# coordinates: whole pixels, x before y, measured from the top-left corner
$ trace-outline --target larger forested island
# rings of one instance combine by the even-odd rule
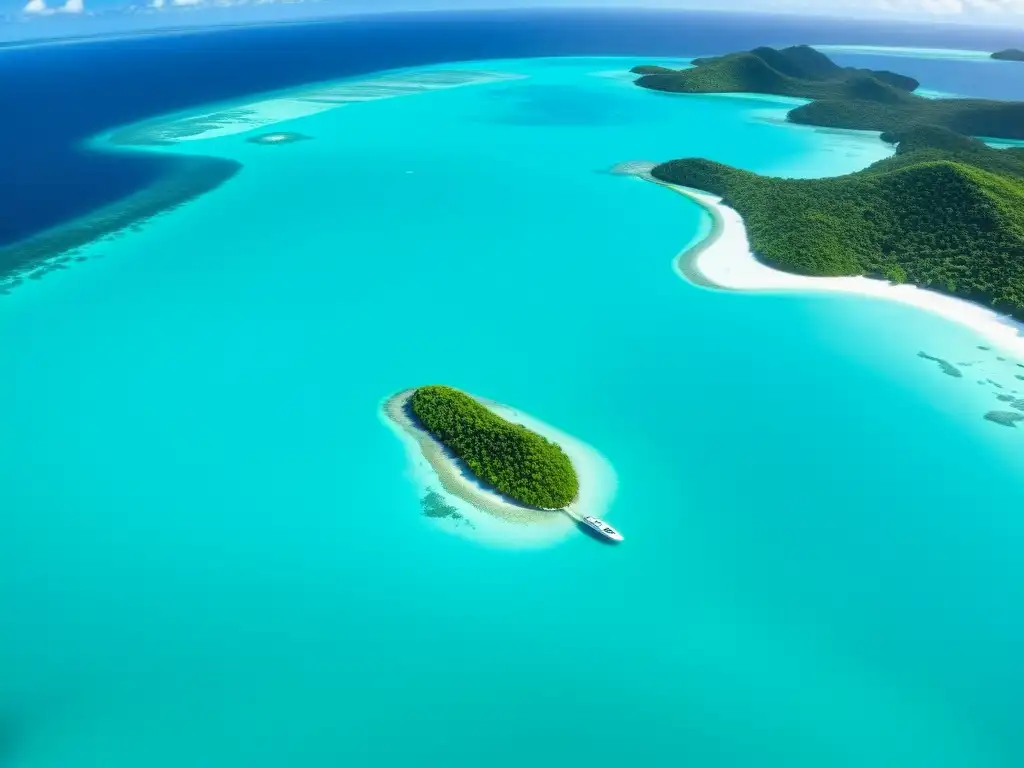
[[[1018,49],[1007,49],[990,54],[992,59],[1010,61],[1024,62],[1024,50]]]
[[[771,49],[711,59],[693,69],[661,75],[643,74],[638,83],[650,88],[650,77],[665,77],[673,89],[712,92],[710,82],[701,78],[711,73],[730,90],[781,92],[764,78],[770,68],[772,81],[814,83],[816,87],[900,95],[887,101],[831,97],[799,108],[789,115],[849,115],[849,120],[821,120],[821,124],[839,123],[851,128],[885,128],[882,139],[896,145],[896,154],[861,171],[843,177],[798,180],[766,177],[703,159],[674,160],[655,167],[651,174],[661,181],[700,189],[719,196],[743,216],[753,251],[767,263],[795,273],[820,276],[865,275],[912,283],[967,298],[1024,319],[1024,148],[995,149],[970,135],[1024,134],[1024,104],[965,100],[927,100],[892,85],[899,76],[839,68],[817,51],[803,47],[768,53]],[[914,109],[912,119],[906,105],[920,102],[941,105],[936,109]],[[811,95],[793,86],[788,95]],[[971,131],[967,127],[985,125],[987,130]],[[788,68],[783,74],[769,61]],[[1006,118],[1020,113],[1016,123]],[[941,106],[955,101],[959,108]]]
[[[758,48],[751,51],[695,60],[691,69],[676,70],[647,66],[636,67],[633,71],[641,77],[635,83],[642,88],[677,93],[758,93],[810,99],[810,103],[794,108],[787,117],[791,122],[826,127],[891,132],[904,131],[920,125],[940,126],[962,134],[997,138],[1024,139],[1024,103],[976,99],[931,99],[914,94],[919,84],[915,79],[891,72],[840,67],[824,54],[806,45],[782,49]]]
[[[409,408],[422,427],[460,459],[480,481],[523,505],[545,509],[561,509],[573,501],[579,492],[579,480],[570,459],[558,445],[520,425],[502,419],[472,397],[452,387],[434,385],[417,388],[409,399]]]
[[[977,140],[937,128],[922,127],[889,138],[898,141],[896,154],[859,172],[842,177],[804,180],[769,178],[702,159],[675,160],[656,167],[651,173],[662,181],[704,190],[719,196],[744,217],[753,251],[766,262],[795,273],[820,276],[865,275],[912,283],[971,299],[1024,319],[1024,148],[994,149]]]

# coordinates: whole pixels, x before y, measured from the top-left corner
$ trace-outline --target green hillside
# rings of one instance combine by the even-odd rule
[[[918,81],[892,72],[840,67],[823,54],[806,45],[778,50],[767,48],[694,61],[694,68],[671,72],[655,71],[648,67],[636,67],[633,72],[640,75],[635,84],[648,89],[679,93],[760,93],[811,99],[811,103],[796,108],[789,113],[789,119],[797,123],[828,127],[890,132],[907,130],[922,125],[940,126],[967,135],[1017,139],[1024,139],[1024,103],[971,99],[929,99],[914,94]]]
[[[668,182],[698,188],[721,196],[744,217],[754,251],[767,262],[786,270],[809,275],[870,275],[926,286],[978,301],[1024,319],[1024,149],[993,149],[980,142],[939,128],[923,127],[892,133],[885,138],[899,142],[896,155],[855,174],[836,178],[796,180],[769,178],[701,159],[675,160],[654,168],[654,176]]]
[[[630,70],[635,74],[642,75],[673,74],[677,71],[675,70],[658,65],[640,65]]]
[[[853,95],[869,81],[896,92],[889,98],[897,98],[899,93],[907,95],[920,85],[916,80],[892,72],[840,67],[823,54],[807,46],[798,46],[779,50],[764,47],[745,52],[710,58],[694,59],[692,68],[677,71],[643,65],[631,70],[641,76],[635,83],[648,89],[688,93],[751,92],[809,98],[832,98]]]
[[[478,479],[513,499],[529,506],[551,509],[563,508],[575,499],[579,489],[578,477],[569,459],[559,446],[520,425],[504,420],[463,392],[446,386],[426,386],[416,389],[410,399],[410,408],[423,427],[464,462]]]
[[[1007,49],[992,54],[991,58],[998,60],[1015,61],[1024,62],[1024,50],[1016,49]]]

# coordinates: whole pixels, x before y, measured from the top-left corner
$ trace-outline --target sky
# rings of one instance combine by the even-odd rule
[[[0,40],[51,37],[210,24],[248,23],[340,15],[417,10],[535,7],[639,7],[773,12],[917,20],[921,22],[940,21],[970,24],[992,24],[1019,28],[1024,38],[1024,0],[0,0]]]

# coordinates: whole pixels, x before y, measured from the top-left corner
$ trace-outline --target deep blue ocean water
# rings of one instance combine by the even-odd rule
[[[258,27],[70,45],[0,49],[0,70],[6,74],[0,87],[0,142],[17,150],[0,155],[0,199],[4,199],[4,214],[0,219],[0,243],[11,242],[116,199],[154,179],[163,170],[159,159],[113,157],[82,151],[79,143],[100,131],[157,114],[306,82],[417,64],[502,57],[637,54],[689,57],[768,44],[824,43],[921,46],[992,50],[1020,43],[1013,29],[972,29],[728,14],[606,11],[511,11],[502,13],[388,16],[350,21]],[[902,62],[914,74],[925,72],[936,89],[971,95],[1022,97],[1019,74],[1006,67],[996,76],[975,77],[975,70],[938,61]]]
[[[58,197],[25,231],[56,220],[140,183],[139,168],[191,151],[242,161],[245,171],[220,189],[121,238],[86,247],[87,263],[20,287],[0,301],[0,482],[5,498],[0,520],[0,745],[17,768],[509,765],[1015,768],[1024,762],[1020,707],[1024,604],[1022,434],[979,418],[1019,384],[1020,363],[951,324],[902,306],[835,296],[751,296],[699,290],[675,275],[671,258],[707,227],[698,210],[674,193],[605,172],[618,162],[697,154],[763,172],[821,175],[849,172],[888,152],[870,136],[843,136],[763,121],[785,107],[770,100],[668,97],[634,89],[621,73],[652,56],[691,56],[761,43],[838,42],[983,46],[975,35],[695,16],[541,14],[245,30],[179,38],[3,52],[69,82],[77,60],[137,85],[52,101],[47,161],[55,178],[77,178],[93,198]],[[398,389],[437,380],[513,405],[589,443],[613,464],[620,485],[607,515],[628,537],[618,549],[575,535],[540,545],[479,539],[471,529],[424,518],[407,450],[380,418],[379,403]],[[126,158],[66,149],[100,131],[138,120],[277,87],[435,59],[465,60],[458,67],[523,77],[345,107],[273,125],[313,137],[295,144],[257,147],[235,132]],[[928,88],[964,93],[976,63],[871,56],[873,62],[920,75]],[[957,380],[917,356],[919,350],[966,365]],[[987,65],[984,89],[1017,87],[1002,65]],[[87,157],[125,175],[74,164]],[[168,86],[144,87],[146,71]]]

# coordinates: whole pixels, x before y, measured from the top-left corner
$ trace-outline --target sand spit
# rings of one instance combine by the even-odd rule
[[[413,421],[408,410],[408,401],[415,390],[409,389],[394,395],[385,402],[383,409],[389,423],[397,427],[408,446],[425,459],[444,493],[517,528],[545,528],[554,534],[571,532],[575,527],[575,520],[587,515],[604,515],[614,495],[616,484],[615,473],[608,461],[592,447],[540,421],[509,407],[479,398],[481,403],[506,420],[521,424],[561,446],[572,462],[580,481],[580,490],[576,499],[564,510],[544,510],[523,505],[482,484],[439,442]],[[432,478],[424,478],[428,487]]]
[[[859,276],[839,277],[813,277],[781,271],[762,263],[752,253],[744,223],[739,213],[722,202],[721,198],[699,190],[663,183],[649,174],[654,163],[636,161],[617,165],[612,172],[642,178],[670,189],[699,204],[713,220],[710,234],[678,255],[675,262],[678,273],[692,283],[709,288],[743,291],[774,292],[807,291],[844,293],[903,303],[961,324],[1000,348],[1024,356],[1024,323],[967,300],[906,284],[895,284],[882,280]]]

